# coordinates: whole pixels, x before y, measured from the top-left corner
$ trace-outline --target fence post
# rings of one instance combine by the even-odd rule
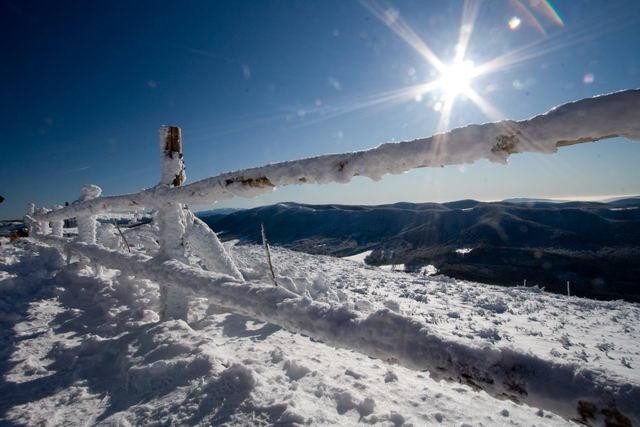
[[[96,215],[86,214],[76,216],[78,232],[78,241],[86,243],[96,243],[96,230],[97,224]],[[95,185],[84,185],[81,190],[81,195],[78,202],[94,199],[100,196],[102,191],[101,188]]]
[[[157,219],[159,227],[160,255],[167,258],[184,259],[187,245],[196,250],[202,261],[209,270],[220,272],[242,280],[243,278],[241,273],[217,236],[210,228],[180,203],[168,202],[158,210]],[[181,186],[186,180],[182,146],[181,128],[173,126],[164,126],[160,128],[161,176],[160,185],[171,187]]]
[[[44,235],[46,235],[50,233],[49,221],[39,220],[37,222],[38,233]],[[50,211],[49,210],[43,207],[40,207],[35,210],[36,215],[43,215]]]
[[[58,237],[63,237],[64,220],[55,220],[57,221],[52,221],[50,222],[51,228],[51,234]],[[62,208],[62,206],[60,205],[54,205],[52,210],[58,210]]]
[[[158,222],[160,250],[159,255],[162,258],[184,260],[185,256],[185,248],[184,237],[186,229],[186,216],[184,204],[169,201],[159,207],[156,217]],[[162,126],[159,131],[159,138],[161,157],[161,176],[159,185],[169,188],[181,186],[186,179],[182,148],[181,128],[174,126]],[[174,319],[187,320],[188,308],[188,300],[180,289],[178,285],[172,285],[162,284],[161,289],[161,301],[160,316],[161,320]]]
[[[157,216],[159,231],[160,255],[169,258],[183,259],[185,249],[183,240],[186,227],[186,220],[184,210],[184,206],[180,203],[169,201],[158,209]],[[161,173],[160,186],[177,187],[182,185],[186,178],[183,158],[181,132],[180,127],[170,126],[162,126],[159,131],[161,155]]]
[[[35,203],[29,203],[27,207],[27,212],[24,218],[24,222],[27,227],[29,235],[32,236],[38,234],[42,235],[49,233],[49,223],[45,221],[33,219],[35,215],[41,214],[45,214],[49,211],[44,208],[36,208]]]
[[[96,215],[92,215],[89,213],[77,215],[76,219],[78,232],[78,241],[86,243],[95,244],[96,242],[96,234],[97,224]],[[98,186],[89,184],[83,186],[81,190],[81,195],[78,202],[94,199],[100,196],[103,190]],[[93,266],[94,272],[97,276],[102,275],[103,268],[95,262]],[[89,260],[83,257],[80,257],[80,264],[89,265]],[[70,262],[70,257],[68,259]]]
[[[33,219],[33,217],[35,213],[35,204],[32,202],[27,205],[27,211],[24,220],[24,222],[27,227],[29,236],[33,236],[37,231],[37,224]]]

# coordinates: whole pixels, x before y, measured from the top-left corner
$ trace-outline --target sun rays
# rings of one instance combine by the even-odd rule
[[[439,92],[432,109],[440,113],[438,131],[443,131],[448,128],[452,110],[457,97],[464,96],[476,104],[490,119],[497,119],[501,117],[496,108],[492,106],[478,94],[473,87],[473,79],[484,72],[495,70],[476,67],[471,59],[467,58],[467,51],[479,10],[479,3],[467,1],[464,4],[457,42],[455,46],[455,57],[448,63],[438,57],[425,41],[421,39],[413,29],[406,23],[395,9],[389,8],[385,9],[379,3],[362,1],[362,5],[385,25],[420,54],[438,73],[436,78],[415,89],[416,93],[414,98],[420,101],[425,94],[432,92]]]
[[[499,72],[512,70],[533,60],[584,42],[636,21],[629,19],[617,22],[616,14],[602,12],[595,21],[585,23],[579,28],[575,28],[571,31],[561,31],[549,34],[544,25],[560,28],[565,28],[565,22],[549,0],[510,0],[507,4],[521,16],[515,16],[505,22],[505,29],[514,31],[526,24],[540,34],[538,39],[521,47],[501,53],[490,59],[478,64],[473,62],[473,52],[468,51],[480,11],[481,1],[465,0],[463,5],[454,55],[450,60],[437,55],[434,49],[403,18],[398,10],[390,6],[384,6],[376,1],[360,0],[361,5],[382,23],[411,47],[435,70],[435,77],[421,85],[413,86],[398,90],[390,97],[394,105],[412,100],[422,102],[428,94],[433,98],[432,110],[440,114],[437,131],[442,132],[449,129],[452,114],[457,99],[464,97],[469,100],[491,121],[503,120],[506,116],[474,87],[474,80],[488,77]],[[593,82],[593,76],[585,75],[586,81]]]
[[[534,44],[497,57],[479,65],[475,65],[468,55],[468,47],[473,34],[481,2],[468,0],[464,3],[454,58],[449,62],[438,56],[434,51],[400,15],[396,9],[390,7],[386,8],[376,2],[363,1],[360,3],[373,15],[423,57],[437,72],[437,78],[411,90],[417,91],[413,97],[416,101],[420,101],[427,93],[434,92],[435,100],[432,109],[440,114],[438,129],[439,133],[448,129],[453,108],[457,98],[464,97],[472,101],[490,120],[500,120],[505,116],[473,87],[473,82],[476,77],[492,74],[548,52],[556,48]],[[529,9],[535,9],[557,26],[565,25],[560,16],[547,0],[529,0],[530,8],[519,0],[511,0],[513,7],[523,15],[523,19],[544,35],[547,35],[541,23]],[[521,19],[517,18],[506,23],[509,28],[514,29],[520,25]],[[574,43],[581,35],[576,35],[568,43]],[[565,47],[567,43],[561,43]]]
[[[532,34],[538,33],[536,39],[515,49],[497,51],[493,57],[487,55],[486,51],[474,51],[485,34],[477,29],[487,16],[487,10],[481,10],[482,2],[467,0],[462,4],[459,21],[451,24],[457,28],[457,37],[450,41],[449,55],[441,55],[435,48],[435,42],[425,37],[426,28],[420,28],[408,23],[398,9],[378,1],[361,0],[361,6],[400,39],[415,51],[432,70],[430,77],[421,81],[417,79],[416,66],[411,67],[410,82],[405,79],[405,86],[395,86],[361,95],[356,94],[306,103],[304,101],[281,107],[276,112],[249,119],[243,119],[240,124],[226,123],[215,129],[202,129],[203,138],[215,135],[224,135],[276,122],[286,121],[288,126],[295,128],[310,126],[352,113],[373,114],[383,110],[413,103],[421,103],[437,116],[437,133],[450,129],[459,100],[467,100],[491,121],[498,121],[507,118],[489,99],[495,99],[495,87],[504,88],[498,74],[505,71],[511,72],[518,67],[529,66],[532,61],[611,31],[623,25],[630,25],[630,20],[617,23],[611,13],[599,15],[597,20],[583,23],[580,27],[573,26],[571,31],[548,31],[544,28],[564,28],[564,21],[548,0],[510,0],[504,3],[506,11],[515,14],[509,17],[508,13],[503,23],[504,37],[528,27]],[[335,91],[344,91],[344,85],[331,77]],[[585,74],[584,80],[589,83],[593,82],[593,75]],[[438,49],[442,49],[441,40],[436,34],[439,44]],[[478,20],[482,11],[482,21]],[[423,110],[421,114],[429,114]]]

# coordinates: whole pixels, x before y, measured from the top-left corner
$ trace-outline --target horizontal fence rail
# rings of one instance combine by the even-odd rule
[[[230,276],[202,270],[175,260],[159,260],[140,254],[128,254],[104,248],[98,245],[67,241],[54,236],[38,236],[37,240],[100,263],[108,268],[120,270],[124,274],[149,279],[163,286],[176,287],[237,313],[280,326],[290,331],[301,333],[334,346],[353,350],[372,357],[394,362],[412,369],[429,371],[432,378],[464,383],[500,398],[507,398],[537,407],[543,407],[569,419],[576,417],[580,402],[587,402],[599,411],[618,411],[631,419],[635,426],[640,420],[640,411],[632,402],[640,402],[640,389],[637,385],[625,383],[596,370],[582,369],[574,364],[546,361],[532,354],[517,352],[508,348],[496,348],[466,345],[439,335],[421,322],[386,309],[374,312],[364,317],[344,306],[314,301],[283,288],[248,282],[240,282]]]
[[[528,152],[553,153],[560,147],[618,137],[640,140],[640,90],[632,89],[564,104],[545,113],[523,121],[504,121],[463,127],[426,138],[396,143],[386,143],[370,150],[341,154],[333,154],[279,163],[222,174],[182,186],[169,187],[161,185],[132,194],[94,198],[46,213],[36,213],[33,218],[43,221],[53,221],[74,217],[80,214],[96,214],[112,211],[162,207],[165,203],[206,204],[234,197],[252,197],[280,186],[311,183],[322,184],[335,182],[346,183],[356,176],[365,176],[376,180],[387,174],[397,174],[417,168],[473,163],[481,158],[504,164],[511,154]]]

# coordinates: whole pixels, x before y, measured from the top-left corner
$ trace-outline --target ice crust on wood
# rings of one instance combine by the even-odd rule
[[[96,230],[97,224],[96,215],[88,213],[80,213],[77,217],[78,239],[83,242],[90,243],[96,243]],[[76,203],[80,203],[99,198],[102,192],[101,188],[95,185],[86,185],[82,187],[81,195]]]
[[[186,214],[184,206],[178,203],[168,203],[162,208],[158,210],[155,219],[158,222],[159,232],[160,256],[183,260],[185,256],[184,236],[186,228]]]
[[[51,234],[58,237],[63,237],[64,220],[54,220],[56,221],[51,221],[50,225],[51,227]],[[62,205],[54,205],[52,210],[57,210],[62,209]]]
[[[313,183],[347,183],[355,176],[366,176],[375,180],[386,174],[398,174],[416,168],[472,163],[483,158],[503,164],[511,154],[527,152],[555,153],[559,147],[617,137],[640,140],[640,90],[632,89],[568,103],[555,108],[544,114],[522,121],[505,121],[463,127],[427,138],[395,143],[386,143],[369,150],[340,154],[332,154],[285,162],[218,175],[176,188],[158,186],[138,193],[100,198],[48,213],[45,217],[50,220],[72,217],[82,212],[98,213],[109,210],[156,207],[167,201],[194,204],[207,204],[234,197],[250,197],[270,191],[279,186]]]

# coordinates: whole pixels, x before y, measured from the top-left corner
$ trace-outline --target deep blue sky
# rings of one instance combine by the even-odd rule
[[[424,95],[423,100],[365,105],[381,94],[434,79],[434,67],[358,1],[159,1],[3,1],[0,7],[2,157],[0,194],[7,199],[0,207],[0,218],[21,216],[29,200],[45,206],[76,199],[83,183],[98,183],[107,195],[131,192],[154,185],[159,179],[158,127],[164,123],[182,126],[189,182],[226,171],[319,154],[364,149],[386,141],[428,136],[437,131],[440,114],[433,109],[436,93]],[[529,59],[473,80],[471,86],[507,118],[523,119],[573,99],[640,86],[640,1],[614,1],[576,0],[552,2],[563,23],[562,27],[529,0],[481,2],[466,57],[478,64],[525,46]],[[419,170],[376,183],[358,178],[353,184],[284,188],[260,198],[228,201],[218,206],[252,206],[280,201],[355,203],[379,203],[397,201],[440,201],[464,198],[497,199],[508,197],[583,196],[640,193],[640,144],[617,138],[610,141],[565,148],[556,156],[514,155],[508,167],[481,162],[471,166]],[[464,2],[443,0],[384,3],[380,7],[412,28],[445,63],[453,59]],[[458,97],[448,127],[491,120],[471,102]],[[515,31],[507,26],[513,16],[522,20]],[[537,19],[539,27],[526,17],[521,5]]]

